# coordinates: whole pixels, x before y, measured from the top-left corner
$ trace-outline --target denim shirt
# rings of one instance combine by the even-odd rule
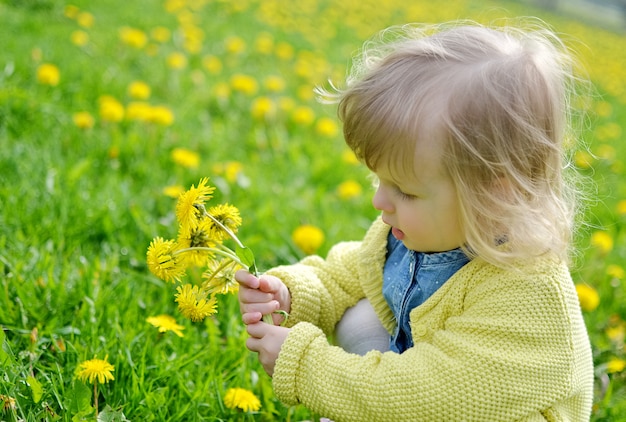
[[[384,268],[383,295],[394,314],[397,322],[395,330],[390,340],[390,350],[395,352],[400,353],[413,346],[413,342],[409,319],[409,315],[412,309],[422,304],[444,284],[449,278],[469,261],[468,257],[459,249],[437,253],[422,253],[407,249],[402,242],[398,240],[390,233],[388,237],[386,262]]]

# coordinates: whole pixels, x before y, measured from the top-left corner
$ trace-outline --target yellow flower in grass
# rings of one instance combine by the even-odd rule
[[[80,26],[85,28],[89,28],[93,27],[95,20],[94,16],[91,13],[87,12],[80,12],[76,17],[76,21]]]
[[[114,379],[112,373],[115,369],[114,366],[107,361],[109,355],[107,355],[104,360],[95,358],[81,363],[78,367],[76,374],[79,379],[84,382],[87,381],[92,384],[97,381],[98,383],[102,384]]]
[[[179,222],[183,228],[189,230],[198,226],[199,219],[203,213],[198,209],[197,205],[204,205],[205,202],[211,199],[215,188],[207,185],[208,181],[208,178],[202,178],[196,188],[193,184],[190,189],[183,193],[178,199],[176,207],[176,215]]]
[[[179,185],[170,185],[163,188],[163,194],[171,198],[178,198],[179,196],[185,192],[185,188],[183,186]]]
[[[188,62],[186,55],[180,52],[173,52],[167,56],[166,61],[167,65],[172,69],[178,70],[182,69],[186,67]]]
[[[626,215],[626,200],[622,200],[618,202],[617,207],[617,212],[621,215]]]
[[[200,163],[200,156],[197,152],[184,148],[174,148],[171,153],[171,158],[176,164],[186,168],[190,168],[193,169],[198,167]]]
[[[257,412],[261,407],[261,402],[251,391],[240,388],[231,388],[226,391],[224,398],[224,405],[230,409],[240,409],[246,412]]]
[[[149,103],[141,101],[134,101],[127,104],[126,109],[126,116],[127,120],[132,121],[148,122],[150,118],[152,111],[152,107]]]
[[[195,322],[202,321],[208,316],[215,314],[217,311],[217,301],[215,296],[207,297],[206,293],[200,291],[198,286],[193,286],[190,284],[184,284],[186,285],[177,287],[177,292],[175,301],[177,302],[179,311],[186,317]]]
[[[57,86],[60,81],[60,72],[57,66],[49,63],[43,63],[38,67],[37,72],[37,80],[40,84],[52,86]]]
[[[153,123],[157,124],[161,126],[169,126],[173,124],[174,120],[174,115],[170,108],[163,106],[152,106],[150,109],[150,113],[148,117],[148,120]]]
[[[610,234],[604,231],[598,231],[593,233],[591,237],[591,244],[599,250],[602,254],[606,254],[613,249],[613,239]]]
[[[215,75],[220,73],[222,71],[223,65],[221,61],[218,57],[212,55],[208,55],[202,58],[202,63],[203,67],[211,74]]]
[[[336,136],[338,132],[338,126],[336,122],[332,119],[327,117],[323,117],[318,120],[315,128],[317,133],[322,136],[331,137]]]
[[[255,78],[251,76],[243,74],[236,74],[231,77],[230,82],[231,87],[234,91],[243,93],[247,95],[252,95],[256,93],[258,89],[258,84]]]
[[[348,180],[343,182],[339,185],[337,190],[338,194],[341,199],[348,200],[353,198],[358,197],[362,194],[362,189],[361,185],[357,182],[353,180]]]
[[[150,86],[146,83],[142,81],[132,81],[128,86],[127,91],[129,96],[134,99],[141,100],[145,100],[149,98],[151,94],[151,90]]]
[[[607,275],[608,275],[613,278],[621,280],[626,275],[624,270],[623,267],[622,267],[618,265],[612,264],[607,266],[606,271]]]
[[[82,112],[77,112],[73,114],[72,118],[75,126],[81,129],[90,129],[94,126],[95,122],[94,117],[88,112],[84,111]]]
[[[241,53],[245,51],[246,47],[245,41],[241,38],[237,36],[231,36],[225,39],[225,48],[228,53],[236,55]]]
[[[175,334],[180,337],[184,337],[182,331],[186,328],[176,323],[176,320],[172,316],[163,314],[163,315],[149,317],[145,320],[152,325],[157,328],[160,333],[171,331]]]
[[[171,32],[169,28],[161,26],[158,26],[153,28],[150,32],[150,36],[156,41],[162,43],[164,43],[170,40],[171,36]]]
[[[274,75],[270,75],[264,79],[264,85],[267,90],[271,92],[282,92],[285,88],[285,81],[282,77]]]
[[[139,49],[143,48],[148,42],[148,38],[146,34],[142,31],[138,29],[129,27],[122,27],[119,31],[119,37],[123,44]]]
[[[625,368],[626,370],[626,360],[620,358],[614,357],[607,362],[607,372],[610,373],[616,373],[624,371]]]
[[[89,41],[89,35],[84,31],[80,30],[76,30],[71,33],[70,38],[71,42],[75,45],[81,47],[87,45]]]
[[[99,98],[99,113],[100,117],[103,121],[110,122],[119,122],[123,120],[125,113],[124,107],[118,100],[113,97],[108,95],[104,95]]]
[[[225,265],[222,261],[210,260],[205,271],[201,276],[205,279],[202,286],[209,294],[226,294],[233,293],[238,291],[238,283],[235,278],[235,272],[242,267],[234,262],[226,262]]]
[[[598,292],[592,287],[586,284],[578,284],[575,286],[577,292],[581,308],[583,311],[590,312],[597,308],[600,302],[600,298]]]
[[[160,237],[155,237],[152,241],[147,251],[147,264],[150,271],[161,280],[168,281],[174,281],[178,280],[185,274],[186,268],[184,264],[184,260],[179,256],[175,254],[177,247],[176,243],[172,240],[165,240]]]
[[[303,252],[308,255],[315,253],[324,242],[324,235],[320,228],[310,225],[302,225],[296,228],[292,234],[292,239],[295,245]]]
[[[275,112],[275,106],[272,100],[268,97],[263,96],[255,99],[251,106],[251,113],[253,117],[258,120],[270,119],[274,116]]]
[[[310,125],[314,121],[315,117],[314,111],[310,107],[304,106],[298,106],[292,111],[291,115],[291,119],[294,123],[305,126]]]

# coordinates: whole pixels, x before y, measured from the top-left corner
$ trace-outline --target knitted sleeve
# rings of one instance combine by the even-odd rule
[[[466,271],[467,277],[487,280],[467,290],[468,283],[447,283],[419,309],[424,315],[413,314],[415,345],[402,354],[370,352],[364,356],[353,355],[329,344],[323,332],[312,324],[299,322],[291,330],[281,350],[275,369],[273,383],[278,399],[289,405],[300,403],[318,413],[337,421],[443,421],[458,420],[471,421],[528,420],[542,412],[563,411],[569,420],[588,420],[590,404],[589,387],[593,381],[586,337],[572,332],[585,330],[568,274],[559,270],[527,277],[521,274],[481,273],[477,271]]]
[[[267,274],[273,275],[281,279],[290,290],[291,298],[291,311],[286,326],[292,326],[301,321],[311,322],[328,334],[332,333],[336,324],[347,308],[353,306],[360,299],[365,297],[356,277],[357,271],[357,257],[362,242],[344,242],[336,245],[329,251],[326,260],[314,255],[304,259],[297,264],[277,267],[268,271]]]

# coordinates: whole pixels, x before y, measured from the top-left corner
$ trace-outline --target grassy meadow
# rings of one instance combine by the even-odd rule
[[[594,95],[581,101],[590,114],[583,124],[583,142],[572,158],[587,181],[588,200],[584,225],[576,236],[577,251],[572,268],[594,349],[596,392],[592,421],[626,421],[626,299],[624,291],[626,272],[626,35],[510,1],[451,0],[446,2],[387,0],[147,0],[143,1],[97,0],[0,0],[0,397],[0,421],[69,421],[92,420],[112,421],[300,421],[320,419],[304,407],[287,408],[274,398],[270,379],[244,345],[246,336],[234,294],[220,296],[217,315],[193,323],[178,313],[174,285],[160,280],[148,271],[145,253],[153,237],[176,238],[175,206],[178,195],[206,176],[216,189],[212,202],[234,204],[241,213],[240,239],[253,250],[261,270],[300,259],[308,253],[325,254],[339,240],[359,240],[375,216],[367,172],[345,148],[334,107],[317,103],[312,88],[344,77],[348,60],[367,38],[386,26],[408,22],[439,22],[463,17],[488,23],[498,18],[532,15],[542,17],[558,31],[568,34],[596,87]],[[166,314],[176,320],[161,331],[147,320]],[[112,375],[96,380],[87,376],[91,359],[95,373]],[[304,241],[293,232],[304,226]]]

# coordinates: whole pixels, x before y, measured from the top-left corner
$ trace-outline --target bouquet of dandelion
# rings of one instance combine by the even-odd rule
[[[147,250],[147,264],[150,271],[160,279],[169,282],[179,283],[175,297],[180,312],[195,323],[217,312],[217,295],[235,292],[238,286],[233,274],[239,269],[244,268],[257,275],[253,252],[241,243],[236,234],[242,222],[238,208],[228,204],[220,204],[207,209],[205,205],[211,198],[215,188],[208,185],[208,178],[202,178],[199,183],[180,195],[176,207],[176,217],[179,226],[177,240],[166,240],[161,237],[154,237]],[[201,285],[181,282],[188,269],[194,266],[204,268]],[[225,245],[224,241],[230,239],[235,242],[234,250]],[[264,320],[271,321],[271,315]]]

